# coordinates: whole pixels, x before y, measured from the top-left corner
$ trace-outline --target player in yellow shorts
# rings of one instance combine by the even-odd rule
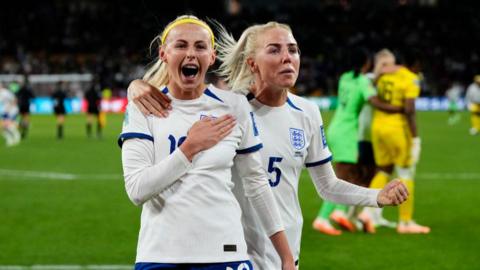
[[[420,94],[419,78],[416,74],[420,69],[420,64],[416,54],[405,54],[405,62],[406,66],[400,66],[390,73],[385,74],[380,77],[377,82],[377,86],[378,96],[384,101],[395,106],[399,106],[404,108],[404,113],[399,113],[389,114],[379,110],[375,110],[372,122],[372,139],[375,161],[379,169],[372,181],[370,187],[375,188],[382,187],[389,181],[394,170],[398,176],[406,185],[409,190],[410,198],[399,207],[399,222],[397,228],[397,233],[430,233],[430,227],[422,226],[413,221],[414,183],[414,169],[419,157],[420,151],[420,138],[418,137],[415,116],[415,100]]]
[[[477,135],[480,131],[480,75],[476,75],[474,78],[474,82],[468,87],[466,95],[466,99],[468,106],[468,108],[471,114],[471,122],[470,135]]]

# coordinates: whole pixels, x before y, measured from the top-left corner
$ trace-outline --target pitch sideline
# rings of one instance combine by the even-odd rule
[[[12,179],[10,178],[29,180],[61,180],[65,181],[85,179],[96,180],[119,180],[124,178],[121,174],[80,174],[60,172],[36,171],[4,169],[0,167],[0,180],[6,180],[5,178]],[[416,178],[432,180],[480,180],[480,173],[449,173],[451,172],[443,173],[426,172],[422,173],[417,173]]]

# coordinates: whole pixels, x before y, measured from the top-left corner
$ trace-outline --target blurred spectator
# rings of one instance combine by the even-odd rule
[[[421,50],[427,60],[424,69],[426,84],[424,94],[442,96],[448,87],[448,82],[454,79],[465,85],[469,83],[472,76],[480,71],[480,54],[476,45],[480,43],[480,22],[477,12],[480,8],[480,1],[456,2],[444,0],[402,1],[389,0],[383,1],[368,0],[362,1],[333,0],[327,1],[266,1],[214,0],[207,5],[200,1],[181,1],[172,7],[157,1],[125,1],[117,2],[80,0],[82,1],[43,1],[31,2],[27,5],[23,2],[9,2],[0,9],[2,24],[0,28],[0,74],[24,73],[37,74],[66,73],[92,73],[102,77],[102,85],[110,86],[115,95],[133,79],[141,76],[144,66],[153,59],[147,59],[149,39],[159,31],[159,26],[166,23],[179,14],[189,12],[202,17],[214,18],[224,24],[237,37],[248,25],[275,20],[290,24],[296,34],[302,53],[302,69],[297,88],[298,94],[333,94],[341,71],[345,69],[345,53],[349,47],[360,45],[374,51],[385,47],[392,48],[394,52],[401,51],[406,47],[414,47]]]

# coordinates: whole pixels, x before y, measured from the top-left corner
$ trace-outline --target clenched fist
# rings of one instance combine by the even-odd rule
[[[388,183],[379,193],[377,198],[377,202],[380,207],[391,205],[398,205],[402,203],[408,199],[409,193],[407,188],[400,180],[396,179]]]

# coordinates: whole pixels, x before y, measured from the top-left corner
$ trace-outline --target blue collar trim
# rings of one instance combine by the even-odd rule
[[[204,92],[204,94],[223,103],[224,102],[209,89],[207,88]]]
[[[289,105],[293,108],[299,111],[303,111],[302,112],[304,111],[298,107],[294,104],[293,104],[291,100],[287,97],[287,101],[288,105]]]

